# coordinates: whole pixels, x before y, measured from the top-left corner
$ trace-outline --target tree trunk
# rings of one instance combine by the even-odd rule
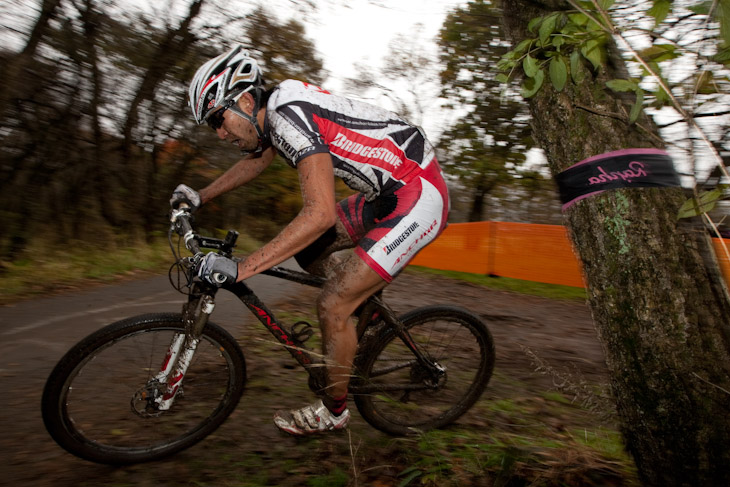
[[[96,10],[92,0],[85,0],[83,4],[83,10],[79,9],[84,32],[84,36],[87,42],[85,47],[87,59],[91,73],[91,97],[88,110],[91,117],[93,140],[91,167],[94,171],[90,175],[90,179],[93,183],[94,197],[98,202],[102,218],[112,226],[118,225],[119,221],[114,202],[116,196],[113,191],[112,177],[110,168],[111,158],[104,159],[104,141],[100,115],[100,109],[103,103],[102,96],[103,75],[99,65],[99,57],[97,53],[97,45],[99,30],[104,17]]]
[[[491,190],[491,185],[487,182],[488,176],[483,172],[477,175],[477,179],[468,217],[468,222],[476,222],[484,220],[484,203],[486,196]]]
[[[685,198],[680,188],[610,190],[575,203],[565,214],[566,224],[584,268],[589,302],[597,331],[604,349],[626,445],[636,461],[643,483],[656,486],[679,485],[703,486],[730,485],[730,304],[707,231],[699,221],[677,221],[677,210]],[[553,176],[585,158],[625,148],[659,147],[663,144],[650,120],[643,116],[636,124],[628,124],[628,106],[604,87],[607,80],[624,77],[625,67],[615,45],[610,46],[607,66],[577,86],[569,82],[563,92],[556,92],[548,82],[530,102],[534,136],[546,153]],[[510,0],[503,3],[506,32],[514,46],[526,37],[529,20],[568,5],[564,1]]]
[[[140,196],[134,214],[142,215],[146,222],[143,226],[147,227],[153,214],[148,210],[153,199],[151,192],[157,190],[154,186],[154,160],[150,161],[150,157],[145,157],[147,164],[135,159],[140,156],[135,151],[136,145],[133,131],[138,125],[140,108],[145,101],[153,100],[157,88],[167,73],[183,55],[196,39],[195,35],[189,28],[201,10],[205,0],[194,0],[191,4],[187,15],[176,29],[170,29],[157,47],[156,51],[151,58],[146,72],[131,104],[123,127],[122,158],[131,180],[125,181],[128,188],[136,187]]]
[[[31,31],[27,42],[22,51],[16,55],[9,58],[0,78],[3,82],[3,88],[0,92],[0,113],[7,113],[7,105],[16,97],[30,89],[28,83],[34,79],[32,75],[26,76],[25,69],[32,59],[42,38],[48,31],[50,22],[56,15],[61,0],[42,0],[40,14]]]

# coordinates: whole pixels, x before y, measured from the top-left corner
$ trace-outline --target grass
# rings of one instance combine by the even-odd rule
[[[114,281],[143,272],[160,272],[169,267],[172,261],[171,253],[167,243],[160,240],[153,243],[119,247],[115,246],[113,250],[102,250],[86,248],[83,244],[69,245],[49,251],[34,249],[29,252],[34,258],[24,258],[4,264],[0,278],[0,305],[23,298],[55,291],[60,289],[77,287],[84,284]]]
[[[476,416],[487,418],[488,428],[450,428],[428,432],[415,439],[400,439],[401,451],[405,452],[400,464],[409,465],[399,473],[400,486],[425,485],[443,486],[478,485],[478,479],[488,474],[496,485],[528,485],[541,486],[564,485],[638,485],[634,464],[626,453],[619,433],[608,426],[596,425],[591,412],[561,400],[551,404],[549,415],[540,397],[521,397],[482,400],[475,406]],[[496,389],[504,385],[494,384]]]
[[[586,300],[586,293],[584,289],[575,287],[534,282],[504,277],[492,277],[480,274],[475,274],[463,272],[439,270],[418,266],[408,266],[408,271],[442,276],[475,284],[493,289],[514,292],[543,297],[551,299],[570,300]]]
[[[142,274],[161,274],[168,270],[174,259],[166,236],[158,236],[151,242],[130,243],[126,242],[109,242],[106,249],[91,247],[83,242],[73,242],[58,246],[52,246],[45,242],[38,242],[26,251],[25,255],[13,261],[0,264],[0,305],[51,292],[99,283],[112,282]],[[237,248],[240,253],[247,253],[257,248],[258,243],[251,238],[242,235],[239,239]],[[215,230],[214,236],[221,238],[225,236],[225,232]],[[182,255],[186,255],[184,248]]]
[[[393,437],[381,434],[367,425],[355,414],[349,434],[334,434],[326,438],[291,439],[281,435],[269,436],[270,416],[267,405],[257,410],[241,406],[242,411],[219,432],[191,451],[163,463],[165,467],[189,465],[192,485],[244,487],[273,485],[288,486],[344,486],[457,487],[490,485],[501,486],[638,486],[636,469],[624,450],[620,435],[609,425],[597,422],[592,412],[561,400],[550,401],[548,413],[545,398],[530,395],[530,383],[495,376],[493,387],[497,391],[481,399],[458,425],[409,437]],[[143,467],[133,466],[125,470],[130,477],[140,474]],[[250,441],[263,433],[264,442]],[[278,390],[282,397],[295,393]],[[234,453],[224,456],[214,454],[222,451]],[[251,424],[259,425],[252,436]],[[269,396],[258,396],[260,400],[269,401]]]
[[[132,244],[111,242],[106,249],[92,248],[82,242],[70,243],[60,247],[50,247],[47,242],[39,242],[26,251],[26,255],[13,261],[0,264],[0,306],[25,298],[58,290],[96,283],[111,282],[143,273],[161,273],[167,270],[173,261],[167,237],[159,236],[150,243],[145,242]],[[491,277],[479,274],[440,270],[417,266],[409,266],[408,272],[431,274],[464,281],[494,289],[544,297],[551,299],[584,300],[586,296],[585,289],[572,287],[539,283],[503,277]],[[246,254],[257,248],[260,242],[245,235],[240,235],[237,247],[238,252]],[[212,235],[222,239],[226,233],[221,230],[213,230]]]

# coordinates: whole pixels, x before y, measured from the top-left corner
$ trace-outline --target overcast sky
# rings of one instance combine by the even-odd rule
[[[304,19],[308,33],[316,42],[318,48],[325,58],[325,66],[335,77],[340,73],[347,75],[354,74],[354,65],[363,63],[378,65],[383,54],[387,52],[389,43],[398,35],[408,35],[415,32],[419,23],[424,27],[419,36],[435,50],[434,40],[440,29],[448,11],[456,6],[466,4],[466,0],[398,0],[386,2],[378,2],[371,0],[350,0],[346,6],[338,2],[336,6],[320,4],[311,19]]]
[[[315,11],[295,13],[297,19],[305,24],[308,36],[314,40],[319,51],[323,57],[325,68],[331,77],[324,83],[330,91],[351,95],[356,94],[344,91],[343,80],[356,74],[356,67],[365,65],[378,68],[384,65],[383,59],[389,51],[389,44],[399,36],[415,36],[423,42],[422,47],[436,58],[436,38],[448,12],[459,6],[467,4],[467,0],[392,0],[388,1],[366,0],[337,1],[331,2],[319,2]],[[443,130],[445,120],[453,118],[453,114],[442,111],[437,96],[439,86],[421,86],[425,109],[421,120],[411,120],[415,123],[422,124],[428,134],[435,137]],[[375,98],[367,100],[393,110],[387,98]],[[269,0],[286,4],[289,0]],[[408,98],[403,92],[403,98]]]

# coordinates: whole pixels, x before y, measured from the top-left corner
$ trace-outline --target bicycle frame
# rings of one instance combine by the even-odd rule
[[[188,301],[182,309],[186,330],[184,339],[174,337],[160,371],[151,382],[167,384],[165,393],[156,399],[157,409],[164,410],[169,409],[180,386],[198,341],[214,307],[214,298],[220,288],[201,281],[194,281]],[[325,361],[313,355],[295,335],[276,319],[274,314],[245,282],[237,282],[221,287],[236,296],[254,315],[275,338],[310,375],[309,387],[316,393],[320,393],[327,387]],[[414,361],[419,362],[430,372],[435,384],[444,373],[444,369],[431,360],[424,356],[394,312],[382,300],[380,291],[366,300],[353,314],[358,318],[357,337],[359,343],[369,327],[382,321],[393,331],[414,354]],[[197,254],[201,247],[220,250],[225,255],[231,252],[237,236],[237,232],[230,232],[225,240],[203,237],[194,233],[188,222],[184,218],[182,235],[188,248]],[[307,273],[275,266],[261,273],[262,274],[313,287],[321,288],[325,282],[324,278]],[[350,388],[351,393],[361,393],[374,392],[363,385],[353,383]],[[383,373],[410,366],[412,362],[408,362],[383,371]],[[413,389],[423,389],[424,386],[414,385]]]
[[[220,289],[233,293],[309,374],[309,386],[315,394],[324,395],[329,382],[327,357],[311,349],[312,324],[300,321],[285,327],[245,282],[236,283],[231,274],[200,269],[215,259],[204,255],[209,249],[231,259],[237,234],[231,231],[224,240],[200,236],[192,229],[190,212],[174,210],[171,215],[170,244],[175,259],[169,278],[173,287],[186,296],[181,304],[182,313],[158,312],[129,317],[107,325],[78,342],[58,362],[46,381],[41,402],[42,421],[53,439],[63,448],[85,460],[114,465],[156,460],[188,448],[217,429],[236,408],[245,389],[247,368],[245,352],[231,333],[209,320]],[[455,306],[437,305],[418,307],[398,316],[383,301],[381,292],[367,298],[352,314],[358,348],[352,362],[348,391],[364,420],[381,431],[395,435],[409,435],[451,424],[468,410],[484,391],[494,366],[494,343],[488,328],[477,315]],[[324,279],[296,270],[274,267],[263,274],[317,288],[329,288]],[[174,234],[181,236],[176,246]]]

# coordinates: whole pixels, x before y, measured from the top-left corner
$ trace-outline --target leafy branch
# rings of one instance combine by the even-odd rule
[[[528,99],[544,88],[548,79],[556,91],[563,91],[569,79],[578,86],[585,79],[588,69],[598,72],[606,62],[606,45],[609,39],[616,39],[624,50],[641,68],[641,77],[609,80],[605,86],[616,93],[635,93],[635,101],[629,113],[628,123],[635,124],[646,105],[656,107],[671,106],[691,130],[695,132],[710,151],[723,177],[730,181],[730,176],[717,149],[707,134],[697,122],[691,103],[684,102],[675,94],[669,81],[663,76],[660,63],[677,59],[688,54],[706,62],[693,73],[690,99],[695,100],[698,95],[724,95],[720,85],[730,80],[727,76],[718,79],[710,69],[711,64],[730,65],[730,0],[707,0],[691,7],[690,12],[683,20],[705,16],[702,29],[711,35],[718,31],[719,36],[712,36],[715,54],[709,58],[703,57],[701,47],[692,52],[660,35],[651,36],[660,42],[639,51],[628,41],[624,31],[616,25],[608,11],[614,6],[615,0],[566,0],[573,10],[553,13],[531,20],[527,29],[533,36],[520,42],[513,50],[505,54],[497,66],[504,72],[497,79],[506,83],[519,74],[523,74],[522,95]],[[701,215],[709,221],[707,213],[713,209],[719,201],[727,197],[727,188],[721,186],[711,191],[700,193],[695,185],[693,198],[685,203],[678,214],[680,218]],[[653,18],[655,29],[673,13],[673,0],[653,0],[651,8],[645,13]],[[691,166],[695,167],[693,153]]]

